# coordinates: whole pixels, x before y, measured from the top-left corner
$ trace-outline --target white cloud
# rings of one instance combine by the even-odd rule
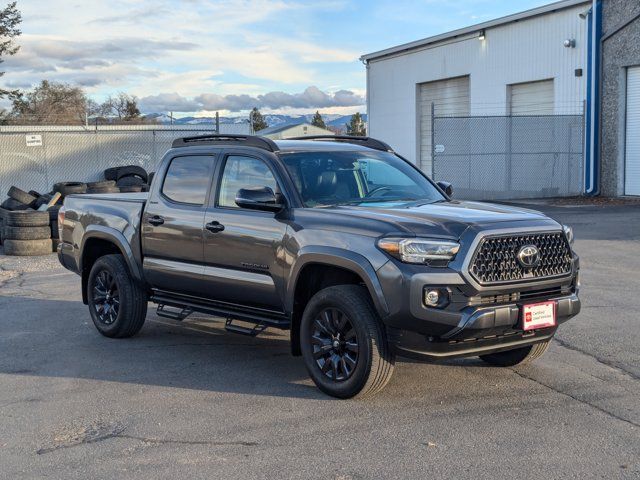
[[[168,111],[181,112],[214,111],[237,112],[249,110],[254,107],[274,111],[282,109],[294,109],[304,110],[361,107],[364,103],[364,97],[359,93],[346,90],[342,90],[332,93],[323,92],[316,87],[312,86],[307,88],[303,92],[293,94],[276,91],[254,96],[245,94],[235,95],[221,95],[213,93],[203,93],[192,98],[188,98],[176,93],[166,93],[139,98],[141,109],[145,112],[163,112]]]

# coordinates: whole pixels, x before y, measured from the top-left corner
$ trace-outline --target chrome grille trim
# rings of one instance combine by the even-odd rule
[[[468,274],[480,285],[484,286],[544,280],[567,276],[572,273],[572,253],[567,239],[562,231],[548,231],[544,232],[536,231],[520,231],[511,233],[484,235],[479,241],[468,263]],[[540,251],[541,257],[540,264],[532,268],[525,268],[516,259],[518,250],[524,245],[536,245]]]

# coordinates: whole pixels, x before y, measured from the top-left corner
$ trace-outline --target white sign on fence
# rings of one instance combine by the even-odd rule
[[[445,146],[441,144],[437,144],[436,146],[435,144],[435,153],[443,153],[445,150]]]
[[[26,135],[26,146],[29,147],[42,146],[43,144],[42,139],[42,135],[37,134],[33,134],[31,135]]]

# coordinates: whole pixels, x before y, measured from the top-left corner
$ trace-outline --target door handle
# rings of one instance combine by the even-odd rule
[[[211,222],[206,224],[205,227],[207,230],[213,233],[221,232],[225,229],[224,225],[221,224],[217,221],[213,221]]]
[[[165,221],[163,217],[156,215],[149,218],[148,219],[148,223],[153,224],[151,225],[157,226],[162,225],[164,222]]]

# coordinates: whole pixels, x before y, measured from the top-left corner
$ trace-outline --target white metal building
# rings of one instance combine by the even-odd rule
[[[573,115],[582,113],[586,97],[587,25],[585,14],[591,2],[582,0],[565,0],[524,12],[362,56],[367,68],[367,103],[369,135],[386,140],[401,154],[417,164],[427,173],[432,174],[432,107],[436,115],[466,116],[491,115]]]
[[[256,132],[257,135],[265,136],[274,140],[298,137],[309,135],[309,136],[316,135],[336,135],[333,131],[314,126],[308,123],[299,123],[297,124],[288,124],[272,126]]]

